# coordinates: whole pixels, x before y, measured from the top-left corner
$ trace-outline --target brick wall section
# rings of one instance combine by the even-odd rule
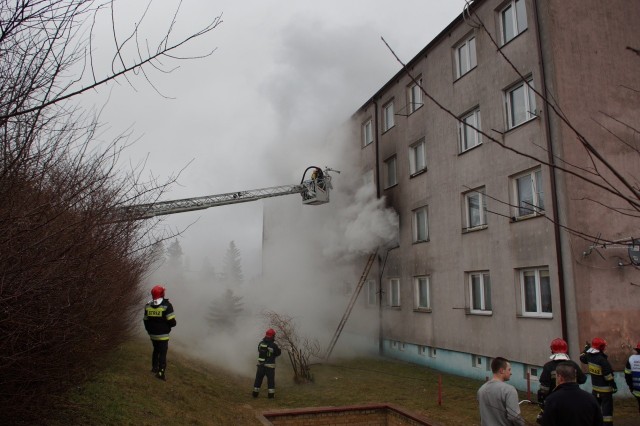
[[[321,407],[264,412],[261,420],[263,424],[277,426],[423,426],[438,426],[427,419],[408,412],[402,408],[387,404],[371,404],[365,405],[338,407]]]

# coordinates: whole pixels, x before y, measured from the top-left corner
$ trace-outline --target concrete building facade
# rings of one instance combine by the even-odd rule
[[[582,347],[595,336],[605,337],[613,367],[619,371],[640,338],[640,270],[632,261],[633,238],[640,239],[639,195],[640,167],[640,37],[640,3],[617,0],[609,2],[565,0],[476,0],[352,115],[353,143],[360,145],[360,171],[374,181],[379,195],[400,215],[399,244],[380,255],[364,291],[364,311],[380,322],[379,337],[383,354],[482,379],[491,375],[488,365],[494,356],[505,356],[514,363],[513,383],[524,390],[528,374],[535,381],[549,355],[549,342],[559,336],[569,342],[571,358],[577,359]]]

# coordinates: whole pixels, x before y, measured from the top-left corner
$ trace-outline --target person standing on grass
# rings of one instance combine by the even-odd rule
[[[493,374],[493,378],[482,385],[477,392],[481,422],[481,426],[523,426],[525,423],[520,414],[520,410],[517,392],[514,386],[506,383],[512,375],[511,366],[508,360],[502,357],[495,357],[491,363],[491,369]]]
[[[264,377],[267,376],[268,392],[268,398],[275,398],[275,367],[276,357],[281,355],[281,350],[275,342],[275,338],[276,332],[271,328],[266,331],[265,336],[258,344],[258,361],[257,368],[252,395],[255,399],[258,397],[259,393]]]
[[[639,410],[640,412],[640,342],[638,342],[635,348],[635,353],[629,357],[625,366],[625,380],[628,386],[631,393],[636,399],[638,403]]]
[[[574,363],[567,361],[563,361],[558,364],[555,369],[555,376],[556,388],[545,398],[545,408],[542,416],[541,423],[544,426],[603,426],[603,418],[599,403],[593,395],[585,391],[580,389],[576,379],[577,371]]]
[[[153,346],[152,361],[152,368],[151,372],[159,379],[166,381],[166,361],[168,349],[169,337],[172,328],[176,326],[176,320],[173,306],[165,296],[165,287],[157,285],[151,289],[152,300],[145,305],[143,321],[145,328],[149,335]]]

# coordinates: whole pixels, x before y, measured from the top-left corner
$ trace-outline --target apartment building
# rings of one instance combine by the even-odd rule
[[[383,354],[480,379],[490,376],[490,359],[501,355],[513,361],[513,384],[525,390],[527,376],[535,382],[549,354],[549,342],[559,336],[569,341],[570,355],[576,360],[583,345],[597,335],[606,338],[613,367],[620,372],[632,348],[640,339],[640,269],[632,262],[633,238],[640,239],[640,220],[637,207],[640,158],[640,31],[640,3],[621,0],[602,2],[591,0],[476,0],[353,114],[354,144],[360,144],[360,171],[375,182],[378,193],[400,217],[399,244],[380,255],[363,292],[360,312],[379,322],[380,346]]]

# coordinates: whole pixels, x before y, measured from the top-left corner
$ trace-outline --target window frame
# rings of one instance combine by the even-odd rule
[[[420,276],[414,276],[414,310],[424,312],[431,312],[432,308],[431,293],[430,276],[426,275]],[[421,304],[421,280],[424,280],[425,284],[426,300],[426,306]]]
[[[525,0],[509,0],[500,10],[500,32],[502,45],[505,45],[522,33],[528,28],[527,14]],[[511,8],[511,22],[510,22],[513,33],[509,38],[506,32],[506,17],[505,12]],[[520,26],[521,23],[525,24],[521,29]],[[524,14],[524,21],[521,15]]]
[[[472,117],[474,118],[474,122],[473,126],[477,129],[481,130],[481,115],[479,106],[478,106],[459,117],[461,121],[458,121],[459,153],[464,153],[482,144],[482,135],[477,130],[470,128],[473,133],[475,142],[472,146],[467,143],[467,134],[466,130],[468,126],[465,119]]]
[[[543,267],[525,268],[518,270],[518,275],[521,304],[521,316],[525,317],[540,318],[553,318],[553,300],[551,286],[551,276],[548,266]],[[534,280],[536,311],[527,310],[527,294],[525,286],[525,274],[533,272]],[[542,288],[542,284],[540,278],[542,272],[546,273],[548,289],[547,289],[549,301],[548,302],[550,312],[543,312]]]
[[[544,184],[542,180],[543,178],[541,166],[524,172],[512,177],[513,199],[514,199],[513,216],[516,220],[543,215],[545,214]],[[521,199],[519,180],[527,177],[529,178],[532,201],[529,207],[521,205],[525,203],[529,204],[528,201]],[[523,213],[523,210],[528,210],[528,213]]]
[[[394,308],[401,308],[400,289],[400,278],[389,278],[388,282],[389,292],[389,300],[388,298],[389,307]],[[394,295],[398,296],[397,297],[397,304],[394,304]]]
[[[392,155],[384,161],[385,167],[385,189],[387,189],[397,185],[398,183],[398,175],[397,166],[398,164],[397,159],[397,155]],[[390,165],[393,164],[393,173],[390,173]],[[393,177],[393,181],[391,181],[391,177]]]
[[[429,229],[428,212],[427,205],[419,208],[412,211],[412,243],[418,243],[425,242],[429,241]],[[418,214],[422,212],[424,213],[424,238],[422,238],[418,235],[419,231]]]
[[[422,85],[422,78],[421,76],[416,79],[417,84],[412,81],[407,87],[407,107],[409,115],[413,114],[415,112],[424,105],[422,96],[422,92],[420,88]]]
[[[492,305],[491,284],[490,273],[487,269],[483,271],[475,271],[467,273],[468,279],[469,309],[470,314],[491,315],[493,312]],[[473,278],[477,276],[479,279],[480,287],[479,289],[480,303],[481,307],[477,310],[474,306],[474,293],[475,295]],[[488,307],[486,298],[487,292],[489,296]],[[486,276],[488,280],[484,280]]]
[[[368,118],[362,125],[362,146],[363,148],[373,143],[373,122],[371,118]]]
[[[426,153],[426,144],[424,138],[423,138],[409,146],[409,156],[410,172],[410,176],[414,176],[419,174],[427,170]],[[423,147],[421,148],[422,152],[421,154],[422,162],[422,167],[418,169],[418,162],[419,154],[416,152],[418,147]]]
[[[366,304],[368,307],[372,307],[377,306],[378,302],[377,285],[376,280],[372,279],[368,280],[367,281],[367,293]]]
[[[382,108],[382,115],[383,133],[388,131],[395,126],[395,117],[394,104],[394,100],[390,100],[390,101],[384,104]]]
[[[534,90],[533,76],[528,76],[528,77],[509,87],[504,92],[507,123],[507,129],[511,130],[537,118],[536,109],[536,96]],[[515,119],[516,119],[513,107],[514,106],[513,95],[519,88],[523,88],[523,99],[524,105],[523,105],[525,116],[522,120],[516,123]]]
[[[486,192],[486,188],[484,186],[463,193],[464,199],[465,227],[463,228],[463,232],[467,232],[484,229],[488,227],[487,218]],[[478,194],[479,196],[478,200],[480,223],[474,226],[471,223],[470,204],[469,200],[471,195]]]
[[[477,53],[476,46],[477,46],[475,33],[471,33],[461,42],[456,45],[454,49],[454,56],[456,75],[456,79],[459,79],[477,67]],[[465,49],[466,62],[468,66],[467,70],[462,71],[461,50]],[[473,49],[470,47],[472,41]],[[473,55],[471,55],[472,50],[473,50]]]

